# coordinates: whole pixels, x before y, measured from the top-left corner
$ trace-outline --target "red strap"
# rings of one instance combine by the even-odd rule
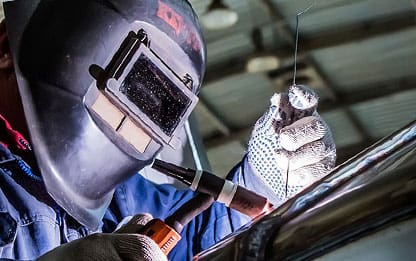
[[[9,122],[0,114],[0,133],[4,133],[8,134],[3,138],[6,140],[0,140],[0,142],[4,144],[7,147],[11,146],[12,147],[21,150],[31,150],[29,143],[23,136],[22,134],[17,131],[13,129]]]

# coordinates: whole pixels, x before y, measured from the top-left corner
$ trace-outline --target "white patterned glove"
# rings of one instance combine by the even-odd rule
[[[98,233],[64,244],[41,256],[38,260],[43,261],[55,260],[72,261],[114,261],[128,260],[153,261],[166,261],[167,258],[154,241],[145,235],[137,234],[146,223],[153,218],[149,215],[136,215],[124,226],[113,233]]]
[[[316,111],[318,96],[311,90],[305,86],[299,85],[292,85],[287,93],[280,93],[273,96],[268,110],[256,123],[249,139],[248,152],[248,162],[255,173],[265,185],[273,191],[279,204],[293,196],[302,189],[330,172],[335,165],[336,151],[330,130],[326,124]]]

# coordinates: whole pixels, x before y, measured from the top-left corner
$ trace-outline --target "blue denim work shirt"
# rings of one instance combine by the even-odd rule
[[[43,183],[26,175],[16,165],[16,156],[11,154],[9,150],[0,144],[0,258],[6,258],[22,260],[32,260],[60,245],[93,233],[76,221],[53,201],[46,192]],[[164,219],[194,196],[194,192],[187,190],[178,190],[170,185],[159,185],[152,183],[139,174],[136,174],[117,187],[112,201],[103,219],[102,232],[111,233],[125,217],[143,213],[150,213],[156,218]],[[181,234],[182,238],[168,256],[169,260],[191,260],[193,255],[211,246],[249,221],[248,217],[236,211],[227,208],[222,204],[215,202],[210,208],[199,215],[184,228]],[[247,159],[243,158],[242,162],[232,169],[228,176],[231,180],[249,188],[256,188],[260,192],[257,179],[248,167]]]

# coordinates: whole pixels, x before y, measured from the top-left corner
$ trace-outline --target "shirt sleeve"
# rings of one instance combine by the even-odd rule
[[[275,208],[282,203],[279,198],[268,185],[263,182],[261,178],[256,175],[254,171],[251,167],[248,161],[247,155],[245,155],[240,163],[235,167],[231,170],[227,177],[227,178],[240,185],[265,197],[272,203]]]
[[[228,208],[223,204],[215,202],[209,211],[204,212],[202,221],[204,225],[200,226],[200,241],[199,250],[204,250],[210,247],[231,233],[239,229],[251,221],[250,217],[235,210]],[[247,156],[244,156],[242,160],[231,170],[227,176],[228,179],[244,187],[268,198],[273,204],[274,198],[273,192],[255,175],[248,162]]]

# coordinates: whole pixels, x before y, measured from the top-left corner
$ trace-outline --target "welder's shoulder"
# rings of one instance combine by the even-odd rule
[[[10,170],[0,168],[0,258],[8,258],[26,260],[32,260],[59,245],[61,241],[60,234],[60,227],[57,221],[55,211],[45,204],[41,202],[33,195],[26,190],[23,185],[13,179],[14,173]]]

